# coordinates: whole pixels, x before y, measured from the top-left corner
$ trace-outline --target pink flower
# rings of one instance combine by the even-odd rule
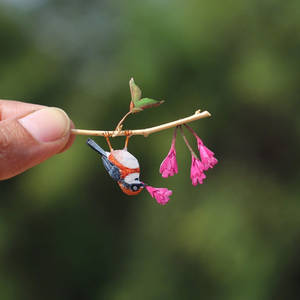
[[[192,160],[190,176],[192,181],[192,183],[195,187],[198,183],[201,184],[202,184],[204,179],[206,178],[205,174],[204,173],[204,167],[202,162],[197,158],[193,155],[192,156]]]
[[[201,159],[204,169],[205,170],[209,170],[207,169],[211,168],[218,163],[218,160],[214,157],[214,153],[205,146],[202,141],[198,136],[196,136],[197,140],[198,149],[200,154]]]
[[[178,173],[178,167],[176,157],[175,142],[176,140],[177,126],[174,131],[171,147],[168,154],[161,164],[160,168],[159,170],[162,175],[162,177],[167,178],[168,176],[172,176]]]
[[[170,150],[168,154],[161,164],[159,171],[162,175],[162,177],[167,178],[168,176],[172,176],[178,173],[178,167],[176,157],[175,143],[172,143]]]
[[[172,195],[172,191],[167,189],[168,188],[157,188],[146,185],[146,188],[148,192],[149,192],[153,199],[154,197],[158,203],[162,205],[164,205],[169,201],[169,197]]]
[[[198,149],[200,154],[202,165],[203,163],[203,169],[205,170],[209,170],[207,169],[211,168],[218,163],[218,160],[214,157],[214,153],[205,146],[202,141],[196,133],[191,127],[186,124],[185,123],[185,127],[194,135],[197,140]]]

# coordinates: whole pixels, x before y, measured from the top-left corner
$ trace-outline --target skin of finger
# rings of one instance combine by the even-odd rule
[[[30,113],[35,111],[47,107],[45,106],[35,104],[27,103],[11,100],[0,100],[0,121],[6,120],[9,119],[20,118]]]
[[[58,154],[61,153],[65,152],[68,148],[69,149],[75,140],[76,136],[77,135],[73,134],[70,133],[68,142],[66,144],[64,148],[60,151],[59,152]],[[75,127],[75,126],[72,120],[71,121],[70,129],[74,129]]]
[[[2,123],[0,135],[0,180],[7,179],[21,173],[30,168],[44,161],[54,155],[62,151],[68,143],[70,137],[70,133],[66,135],[58,141],[40,144],[21,126],[17,120],[7,120],[0,122]],[[14,137],[13,139],[9,136],[11,132],[14,132]]]
[[[5,148],[3,144],[0,143],[0,180],[9,178],[18,174],[44,161],[53,155],[66,151],[73,143],[75,139],[75,135],[69,134],[62,139],[67,141],[58,141],[51,143],[53,147],[53,152],[50,152],[44,148],[44,152],[40,155],[34,155],[35,147],[29,144],[23,146],[25,150],[21,153],[15,153],[18,152],[17,148],[10,150],[4,155]],[[0,100],[0,121],[2,125],[5,120],[18,119],[27,115],[35,111],[47,107],[45,106],[11,100]],[[13,129],[17,136],[23,137],[29,135],[23,128],[21,129],[17,125]],[[11,161],[15,161],[12,165],[8,167],[7,164]],[[70,128],[76,128],[71,120],[71,124]],[[65,145],[61,148],[57,148],[60,144]],[[50,147],[49,143],[46,147]]]
[[[6,120],[7,119],[18,118],[18,119],[27,115],[37,110],[45,108],[46,106],[28,103],[12,100],[1,100],[0,98],[0,121]],[[61,153],[65,151],[70,148],[73,143],[75,139],[75,135],[70,135],[70,137],[66,145],[65,146],[59,153]],[[71,129],[75,128],[74,124],[71,119]]]

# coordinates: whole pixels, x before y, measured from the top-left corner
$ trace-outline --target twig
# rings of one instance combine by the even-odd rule
[[[142,135],[146,137],[151,134],[157,132],[161,131],[181,125],[187,123],[195,121],[199,119],[205,118],[211,116],[211,114],[207,111],[200,112],[200,110],[197,110],[194,114],[188,117],[171,122],[163,124],[153,127],[144,129],[128,130],[124,130],[116,132],[117,131],[106,131],[92,130],[76,129],[72,129],[72,133],[78,135],[104,136],[115,136],[138,135]]]
[[[117,136],[117,134],[120,130],[121,132],[122,126],[123,128],[123,123],[128,116],[132,113],[131,109],[129,112],[127,112],[119,122],[116,127],[115,132],[113,135],[113,136]]]
[[[195,153],[189,143],[187,139],[181,126],[179,127],[183,138],[185,143],[187,147],[190,151],[193,156],[198,159],[197,155]]]

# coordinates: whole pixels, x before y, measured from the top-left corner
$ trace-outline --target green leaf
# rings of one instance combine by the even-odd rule
[[[142,99],[134,103],[134,107],[137,108],[139,108],[143,110],[150,107],[158,106],[164,102],[164,100],[156,100],[148,98],[142,98]]]
[[[163,100],[156,100],[148,98],[141,98],[142,93],[140,88],[136,85],[133,78],[131,78],[129,82],[130,89],[131,93],[131,97],[130,110],[132,113],[136,113],[141,111],[147,108],[155,106],[158,106],[164,102]]]
[[[140,100],[141,98],[142,93],[140,88],[136,85],[133,78],[131,78],[129,82],[130,89],[131,95],[131,99],[135,105],[136,101]]]

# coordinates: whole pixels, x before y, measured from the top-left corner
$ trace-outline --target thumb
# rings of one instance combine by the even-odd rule
[[[70,136],[71,121],[65,112],[61,109],[48,107],[33,112],[20,119],[7,119],[0,122],[0,180],[9,178],[18,174],[34,166],[55,154],[63,150],[68,143]]]

